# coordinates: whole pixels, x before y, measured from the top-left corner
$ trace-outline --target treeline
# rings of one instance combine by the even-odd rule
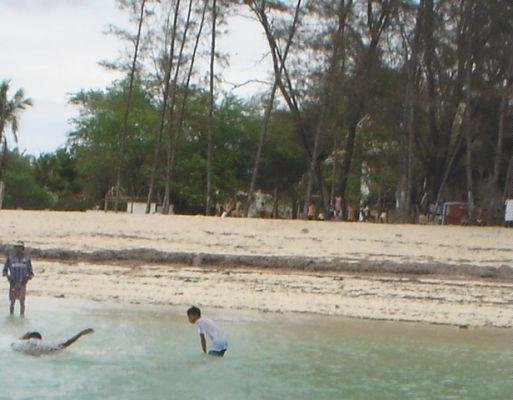
[[[70,100],[81,109],[64,152],[73,162],[76,196],[98,205],[112,187],[119,207],[124,196],[159,202],[166,213],[171,203],[178,212],[212,212],[214,203],[238,195],[248,207],[257,189],[273,194],[282,203],[305,214],[312,201],[322,210],[328,209],[337,195],[342,196],[343,218],[349,205],[388,211],[405,223],[436,209],[436,205],[451,200],[467,202],[469,222],[475,219],[476,206],[487,209],[491,218],[500,216],[504,197],[511,194],[513,175],[513,2],[502,0],[384,0],[238,1],[204,0],[124,0],[119,3],[132,15],[133,31],[111,30],[127,42],[127,51],[118,61],[105,63],[126,73],[126,78],[101,91],[81,91]],[[244,101],[220,90],[220,82],[231,80],[222,74],[222,65],[229,61],[229,54],[218,54],[216,47],[223,38],[219,31],[230,28],[230,18],[241,13],[258,21],[268,46],[271,68],[267,86],[252,99]],[[55,192],[40,176],[38,182],[55,197]]]
[[[10,208],[73,210],[103,209],[105,195],[114,184],[118,159],[118,133],[123,124],[124,92],[125,82],[118,82],[104,90],[85,91],[75,95],[71,101],[81,107],[81,114],[74,122],[76,129],[70,134],[67,146],[55,152],[34,157],[13,151],[7,154],[6,190],[4,206]],[[216,107],[213,137],[217,156],[213,160],[213,182],[215,189],[214,197],[216,202],[237,198],[237,191],[244,189],[250,178],[252,160],[262,118],[257,107],[233,97],[226,97]],[[171,202],[178,213],[204,213],[206,171],[205,136],[208,114],[208,93],[192,87],[185,113],[185,126],[184,139],[181,145],[171,192]],[[130,115],[130,134],[126,141],[125,167],[123,174],[124,190],[133,198],[146,201],[147,183],[153,164],[153,147],[158,125],[158,104],[153,101],[151,92],[136,81],[132,99],[134,110]],[[278,192],[282,202],[291,202],[294,196],[294,187],[304,171],[305,163],[295,142],[292,122],[285,113],[275,117],[265,149],[266,154],[262,167],[262,174],[267,176],[261,189],[266,192]],[[164,176],[157,176],[156,185],[158,191],[164,187]],[[287,171],[284,175],[277,171]]]

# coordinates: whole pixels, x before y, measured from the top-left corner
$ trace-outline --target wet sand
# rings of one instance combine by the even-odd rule
[[[412,276],[377,276],[373,274],[353,274],[338,272],[309,272],[269,270],[224,267],[220,268],[165,265],[142,265],[64,264],[57,262],[42,261],[37,263],[38,276],[30,284],[31,295],[91,299],[97,301],[115,301],[135,304],[186,305],[195,304],[202,306],[270,312],[286,312],[313,313],[383,320],[423,322],[464,326],[484,326],[507,327],[513,326],[511,307],[513,303],[513,283],[476,280],[453,280]]]
[[[30,285],[29,292],[34,295],[116,301],[130,303],[187,305],[192,303],[212,307],[280,312],[316,313],[374,319],[411,321],[468,326],[513,327],[513,282],[511,278],[513,231],[495,227],[483,228],[257,220],[173,216],[90,213],[68,213],[1,211],[0,216],[0,242],[4,249],[15,239],[24,239],[32,252],[37,276]],[[1,285],[0,295],[7,297],[7,285]]]

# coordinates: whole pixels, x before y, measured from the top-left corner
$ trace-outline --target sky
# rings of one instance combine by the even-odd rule
[[[103,34],[109,24],[127,26],[127,15],[117,8],[114,0],[0,0],[0,80],[7,79],[11,81],[12,92],[21,87],[35,104],[21,115],[18,148],[30,154],[50,152],[65,145],[67,134],[72,128],[70,119],[77,114],[77,108],[68,104],[69,95],[82,89],[103,88],[120,75],[103,69],[97,62],[116,58],[123,46],[116,38]],[[230,54],[230,65],[222,71],[224,80],[233,83],[241,83],[250,80],[264,80],[267,76],[268,65],[259,61],[266,52],[265,40],[257,23],[243,17],[231,17],[228,21],[228,33],[218,39],[219,51]],[[263,88],[253,83],[237,89],[235,93],[242,96],[248,96]],[[230,85],[224,84],[222,89],[230,89]]]

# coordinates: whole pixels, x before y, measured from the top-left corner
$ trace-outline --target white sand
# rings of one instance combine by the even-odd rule
[[[32,295],[72,297],[125,302],[186,305],[195,304],[238,309],[251,309],[276,312],[310,312],[368,318],[476,326],[513,326],[513,285],[512,281],[436,276],[366,274],[358,272],[300,272],[288,268],[269,270],[207,266],[149,265],[140,262],[104,262],[98,264],[40,260],[34,260],[36,278],[30,284],[29,291]],[[510,267],[512,258],[513,230],[495,227],[484,228],[261,220],[122,214],[0,211],[0,244],[22,239],[32,249],[67,249],[88,252],[101,250],[156,249],[161,251],[245,255],[269,255],[326,258],[338,257],[357,264],[364,261],[382,261],[397,264],[439,263],[449,267],[463,264],[481,267]],[[7,297],[7,284],[0,286],[0,295]]]
[[[91,299],[98,301],[117,301],[125,303],[175,305],[187,306],[193,304],[203,306],[236,309],[249,309],[270,312],[303,312],[386,320],[409,321],[456,325],[509,327],[513,326],[513,315],[511,311],[513,300],[513,283],[451,280],[409,277],[363,275],[340,273],[314,273],[291,271],[260,270],[245,268],[221,268],[150,265],[95,265],[81,263],[73,265],[43,261],[36,264],[37,277],[30,283],[29,293],[33,295]],[[7,297],[7,284],[4,288]]]
[[[513,257],[513,230],[497,227],[474,228],[470,227],[405,225],[269,220],[150,215],[107,214],[100,212],[76,213],[9,211],[0,211],[0,242],[7,243],[17,239],[24,240],[28,246],[42,249],[55,248],[89,251],[104,249],[128,249],[145,248],[173,252],[201,252],[217,254],[238,254],[325,257],[341,257],[351,261],[390,261],[396,263],[442,263],[448,265],[467,264],[492,267],[511,266]]]

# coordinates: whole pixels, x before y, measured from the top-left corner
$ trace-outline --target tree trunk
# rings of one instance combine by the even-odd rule
[[[120,134],[119,141],[119,149],[118,162],[116,174],[116,185],[114,207],[114,209],[117,213],[120,197],[120,191],[122,182],[122,173],[124,161],[127,137],[128,135],[128,120],[132,97],[133,87],[135,76],[142,29],[146,0],[142,0],[138,24],[138,29],[134,49],[134,53],[130,73],[128,91],[126,99],[123,120],[123,130]]]
[[[183,131],[183,124],[185,117],[185,111],[189,94],[189,88],[195,62],[197,52],[204,24],[206,13],[208,6],[209,0],[204,0],[204,4],[200,24],[196,36],[194,48],[192,54],[188,72],[184,86],[184,92],[179,115],[176,134],[173,137],[171,160],[171,169],[169,174],[171,183],[173,181],[176,167],[176,160],[180,141]]]
[[[175,105],[176,101],[178,77],[179,73],[188,32],[192,10],[193,1],[189,0],[189,4],[188,11],[180,48],[176,64],[174,78],[173,78],[171,99],[169,105],[168,128],[167,159],[165,189],[162,211],[163,214],[169,214],[170,202],[170,187],[172,176],[173,148],[173,128],[174,126],[173,121]]]
[[[503,200],[505,200],[512,197],[513,195],[513,155],[512,155],[509,160],[505,183],[504,188],[503,196]]]
[[[281,59],[280,66],[278,70],[275,74],[274,82],[271,91],[265,113],[263,125],[260,132],[258,145],[254,164],[247,198],[248,202],[245,209],[245,216],[247,217],[251,203],[252,203],[258,174],[261,157],[267,133],[275,98],[276,93],[283,71],[288,54],[295,32],[296,25],[299,17],[299,13],[301,4],[301,0],[298,0],[295,11],[294,17],[287,41],[283,56]],[[260,14],[260,19],[267,21],[265,14],[265,4],[261,7],[255,8],[255,12]]]
[[[174,52],[177,24],[180,4],[180,0],[177,0],[176,3],[174,13],[174,18],[168,62],[167,62],[164,80],[163,102],[159,129],[155,144],[154,157],[150,178],[148,194],[147,198],[146,211],[147,215],[150,211],[154,189],[156,176],[160,158],[161,144],[166,118],[168,107],[168,101],[171,83],[171,75],[174,57]]]
[[[460,133],[457,138],[451,156],[447,165],[444,171],[440,185],[438,189],[437,194],[435,201],[435,206],[438,207],[440,202],[441,202],[446,183],[451,173],[456,162],[456,159],[465,140],[465,133]]]
[[[0,180],[0,210],[1,210],[3,206],[4,192],[5,185],[3,180]]]
[[[358,124],[359,120],[353,120],[349,126],[348,131],[346,138],[345,145],[345,151],[342,163],[341,170],[341,177],[340,190],[342,197],[342,214],[343,220],[347,220],[347,201],[346,197],[347,193],[347,186],[349,175],[351,168],[352,159],[354,151],[354,147]]]
[[[330,202],[332,202],[333,204],[336,194],[336,178],[337,168],[338,154],[337,141],[337,137],[335,133],[334,135],[333,148],[333,161],[331,178],[330,197]]]
[[[354,149],[355,140],[358,126],[365,114],[366,100],[373,85],[372,81],[375,68],[379,61],[379,56],[378,47],[381,36],[389,23],[390,17],[395,6],[395,2],[382,3],[382,5],[378,16],[373,15],[373,1],[367,0],[367,23],[370,40],[363,64],[356,76],[353,83],[355,86],[353,95],[354,99],[350,102],[355,106],[349,114],[349,124],[345,144],[345,154],[342,162],[341,183],[340,188],[342,196],[342,206],[343,220],[347,220],[347,184],[350,172]]]
[[[469,223],[471,224],[475,223],[475,207],[473,191],[472,161],[472,148],[471,127],[470,120],[468,126],[466,130],[466,168],[467,190],[467,206]],[[468,118],[470,119],[470,115]]]
[[[214,117],[214,74],[216,30],[217,8],[217,4],[216,0],[213,0],[212,7],[212,33],[211,38],[210,61],[210,70],[209,111],[207,147],[207,177],[206,200],[206,214],[207,216],[211,214],[212,192],[212,164]]]
[[[7,165],[7,141],[5,137],[1,137],[0,139],[3,143],[2,144],[2,153],[0,163],[0,210],[2,209],[3,205],[5,190],[5,177]],[[0,127],[0,135],[3,135],[3,123]]]
[[[278,216],[278,206],[279,202],[278,193],[278,187],[276,187],[274,188],[273,197],[272,218],[276,219]]]
[[[293,89],[291,80],[289,74],[282,57],[272,30],[270,22],[266,19],[266,14],[263,14],[260,22],[264,30],[271,54],[275,76],[279,76],[279,70],[282,66],[283,70],[278,83],[278,87],[293,117],[296,133],[302,146],[303,146],[309,160],[311,157],[311,150],[308,139],[308,135],[305,123],[303,119],[296,95],[296,91]]]
[[[497,137],[496,151],[494,163],[493,173],[491,182],[492,188],[496,190],[499,179],[500,171],[500,166],[502,157],[502,153],[504,132],[504,128],[507,115],[507,95],[503,93],[501,100],[499,114],[499,124],[498,128]]]
[[[346,17],[346,10],[345,1],[340,1],[338,12],[338,23],[336,35],[333,38],[333,46],[332,53],[330,58],[329,65],[324,77],[320,104],[319,119],[316,127],[313,147],[307,179],[306,191],[303,208],[304,217],[307,218],[309,205],[318,161],[318,153],[320,141],[325,129],[325,121],[331,95],[332,88],[335,84],[339,72],[338,68],[340,59],[341,50],[341,46],[345,45],[344,40]],[[324,185],[320,180],[319,185]]]
[[[401,190],[399,211],[401,222],[411,222],[413,178],[414,158],[415,118],[415,106],[417,97],[418,63],[418,58],[420,43],[420,34],[422,27],[422,18],[423,14],[424,0],[422,0],[418,7],[414,36],[411,52],[411,56],[408,65],[408,79],[406,91],[406,127],[407,133],[406,137],[404,161],[403,166],[404,166]]]

